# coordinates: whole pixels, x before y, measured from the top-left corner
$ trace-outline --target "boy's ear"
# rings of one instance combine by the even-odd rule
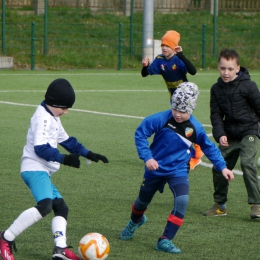
[[[240,70],[240,65],[238,65],[237,70],[237,74]]]

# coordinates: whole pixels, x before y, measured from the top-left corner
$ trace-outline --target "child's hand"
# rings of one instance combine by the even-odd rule
[[[146,57],[142,60],[142,64],[145,68],[146,67],[149,65],[149,59],[150,58]]]
[[[80,163],[79,156],[81,155],[73,153],[72,154],[66,155],[63,156],[63,159],[62,164],[66,165],[71,167],[80,168]]]
[[[104,156],[100,154],[94,153],[91,151],[89,151],[86,157],[88,159],[92,161],[97,162],[100,160],[104,162],[102,163],[107,163],[109,162],[107,158]]]
[[[159,166],[157,161],[153,159],[148,159],[150,160],[146,161],[146,167],[150,170],[156,170],[160,167]]]
[[[228,143],[227,136],[221,136],[219,140],[220,145],[223,146],[228,146],[229,144]]]
[[[234,179],[234,175],[233,172],[226,168],[222,170],[222,173],[225,178],[229,181],[233,180]]]
[[[176,46],[174,49],[174,50],[176,53],[181,52],[182,52],[182,47],[180,46]]]

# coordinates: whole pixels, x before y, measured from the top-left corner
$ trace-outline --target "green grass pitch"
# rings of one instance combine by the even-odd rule
[[[35,205],[34,199],[20,177],[20,160],[29,124],[36,107],[43,99],[47,87],[52,80],[62,77],[70,81],[76,92],[76,101],[69,113],[61,118],[64,127],[69,135],[73,135],[89,149],[107,156],[110,164],[96,163],[87,166],[85,158],[81,158],[81,169],[76,169],[64,166],[52,176],[52,181],[59,189],[70,209],[67,230],[67,241],[77,253],[77,245],[82,236],[90,232],[98,232],[106,236],[111,246],[110,260],[157,260],[180,259],[185,260],[200,259],[257,259],[259,254],[259,232],[260,220],[253,220],[249,218],[250,209],[242,176],[238,174],[230,184],[229,199],[227,205],[228,213],[227,217],[209,218],[202,216],[203,212],[213,205],[212,173],[207,158],[203,157],[203,163],[190,173],[190,198],[187,213],[183,224],[173,241],[184,253],[175,256],[156,251],[155,247],[157,239],[162,233],[173,204],[173,199],[167,185],[163,194],[156,194],[146,213],[148,222],[136,232],[134,238],[128,241],[121,241],[118,236],[129,219],[132,204],[137,196],[143,173],[144,164],[138,157],[134,143],[134,131],[144,117],[156,112],[170,108],[169,97],[163,80],[159,75],[142,78],[139,71],[90,70],[84,71],[2,71],[0,73],[0,127],[1,131],[0,146],[1,161],[0,174],[0,230],[5,230],[22,211]],[[42,260],[51,259],[54,244],[51,233],[51,225],[52,213],[16,238],[18,251],[15,255],[15,260]],[[209,89],[218,78],[218,71],[199,72],[194,76],[188,76],[189,80],[196,83],[200,90],[198,104],[194,114],[205,127],[207,133],[211,134],[209,114]],[[260,86],[260,71],[250,71],[251,79]],[[241,172],[239,161],[236,167],[237,173]]]

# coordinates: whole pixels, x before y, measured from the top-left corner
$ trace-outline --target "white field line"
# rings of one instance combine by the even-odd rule
[[[26,74],[20,73],[9,73],[11,74],[5,73],[0,73],[0,76],[99,76],[137,76],[138,74],[139,78],[141,76],[140,72],[136,73],[56,73],[40,73],[36,74],[32,73],[31,74],[27,73]],[[217,71],[216,73],[204,74],[196,74],[196,76],[204,76],[208,75],[209,76],[214,76],[218,75]]]
[[[103,92],[101,93],[108,92],[161,92],[163,93],[167,91],[166,89],[164,90],[142,90],[138,89],[134,90],[121,90],[117,89],[113,90],[106,90],[108,89],[102,90],[98,90],[94,89],[92,90],[75,90],[75,92]],[[0,90],[0,93],[31,93],[29,92],[38,93],[44,93],[47,91],[45,90]],[[200,90],[200,92],[208,92],[211,90]]]
[[[206,163],[202,161],[200,165],[206,167],[211,168],[214,166],[212,164],[208,163]],[[235,174],[239,175],[243,175],[243,172],[242,172],[238,170],[233,169],[232,172]],[[258,176],[258,179],[260,179],[260,176]]]
[[[127,115],[123,114],[118,114],[102,112],[89,110],[76,109],[70,108],[70,111],[73,111],[86,113],[102,115],[118,117],[130,118],[139,119],[144,119],[144,117],[136,116]],[[32,107],[36,107],[39,105],[35,105],[29,104],[19,103],[4,101],[0,101],[0,104],[4,104],[17,106]],[[211,127],[211,125],[202,125],[205,127]]]
[[[132,116],[131,115],[117,114],[102,112],[88,110],[76,109],[70,108],[70,111],[83,112],[85,113],[96,114],[110,116],[120,117],[129,118],[140,119],[144,119],[144,117]],[[25,104],[21,103],[8,102],[4,101],[0,101],[0,104],[4,104],[17,106],[32,107],[37,107],[38,105]]]
[[[121,72],[123,73],[35,73],[37,74],[31,73],[32,74],[26,73],[27,74],[21,73],[0,73],[0,76],[99,76],[131,76],[136,75],[140,76],[140,72],[134,73],[127,73]],[[196,76],[204,76],[202,77],[209,76],[215,76],[220,74],[217,72],[215,73],[197,73]],[[250,73],[251,76],[259,76],[260,74],[258,73]]]
[[[117,114],[109,113],[94,111],[78,109],[75,109],[71,108],[70,111],[82,112],[87,113],[103,115],[107,116],[111,116],[128,118],[141,119],[141,120],[145,118],[143,117],[133,116],[121,114]],[[37,107],[38,105],[25,104],[21,103],[8,102],[4,101],[0,101],[0,104],[12,105],[16,106],[33,107]],[[212,168],[213,165],[208,163],[202,162],[200,165],[205,167]],[[243,175],[243,172],[234,169],[233,172],[235,174],[239,175]],[[202,125],[205,127],[211,127],[211,125]],[[208,136],[212,136],[212,134],[208,134]],[[260,176],[257,178],[260,179]]]

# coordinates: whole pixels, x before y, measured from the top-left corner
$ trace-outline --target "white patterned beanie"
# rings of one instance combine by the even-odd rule
[[[177,110],[181,112],[192,114],[193,111],[196,107],[196,103],[199,93],[199,92],[198,88],[196,84],[191,82],[184,82],[180,84],[179,84],[177,89],[175,91],[172,96],[172,109]]]

